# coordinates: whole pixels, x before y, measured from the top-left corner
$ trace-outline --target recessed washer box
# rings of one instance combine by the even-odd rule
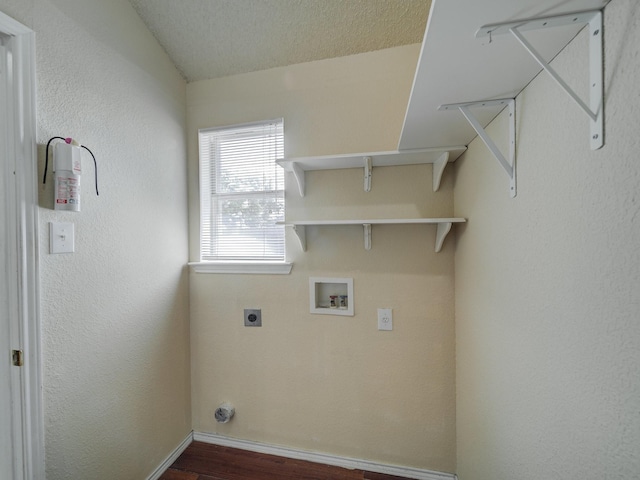
[[[314,314],[354,316],[353,278],[309,277],[310,313]]]

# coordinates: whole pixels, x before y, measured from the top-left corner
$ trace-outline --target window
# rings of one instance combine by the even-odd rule
[[[201,212],[200,217],[200,262],[285,262],[284,242],[284,226],[275,223],[284,220],[284,171],[275,161],[284,155],[283,119],[271,121],[223,128],[199,130]]]

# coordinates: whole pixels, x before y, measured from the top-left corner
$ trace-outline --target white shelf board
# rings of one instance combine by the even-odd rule
[[[399,150],[434,148],[444,145],[468,145],[477,134],[458,111],[438,111],[439,105],[514,97],[541,71],[541,67],[525,52],[515,39],[505,36],[486,38],[476,38],[476,32],[484,25],[591,10],[602,9],[610,0],[433,0],[412,90],[399,143]],[[548,62],[578,33],[582,26],[564,26],[540,31],[524,32],[526,36]],[[484,127],[501,111],[501,107],[477,110],[477,118]]]
[[[407,219],[372,219],[325,220],[309,220],[285,222],[278,222],[279,225],[292,226],[296,225],[301,226],[318,226],[339,225],[390,224],[428,224],[451,223],[463,223],[467,220],[463,218],[411,218]]]
[[[307,251],[306,238],[306,226],[329,226],[352,225],[362,225],[364,228],[364,247],[367,251],[371,249],[371,225],[396,224],[437,224],[435,243],[435,253],[440,252],[445,239],[452,227],[453,223],[463,223],[467,220],[463,218],[410,218],[408,219],[371,219],[361,220],[357,219],[339,220],[309,220],[286,222],[277,222],[277,224],[292,227],[298,238],[301,247],[303,251]]]
[[[427,164],[433,164],[433,190],[438,191],[443,171],[447,164],[454,161],[466,150],[466,146],[456,146],[454,147],[419,149],[411,150],[323,156],[278,159],[277,163],[287,171],[293,173],[296,179],[300,195],[305,196],[305,171],[356,168],[364,168],[365,177],[364,188],[366,192],[371,190],[371,167]]]
[[[278,159],[277,163],[287,171],[292,171],[294,163],[305,171],[353,168],[362,168],[364,164],[364,158],[371,157],[372,167],[424,164],[435,163],[444,152],[449,152],[449,162],[455,161],[466,149],[465,145],[446,148],[433,148],[396,151],[361,153],[308,157],[288,158]]]

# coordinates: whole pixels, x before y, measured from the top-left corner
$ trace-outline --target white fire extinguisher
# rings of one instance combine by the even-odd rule
[[[54,209],[68,211],[80,211],[81,204],[80,197],[81,189],[82,159],[81,155],[83,147],[92,155],[96,169],[96,193],[98,196],[97,179],[97,165],[93,153],[86,147],[81,145],[71,138],[53,137],[47,145],[44,178],[42,183],[46,183],[46,178],[48,162],[48,152],[49,146],[53,140],[58,139],[65,140],[54,145],[53,158],[54,184]]]

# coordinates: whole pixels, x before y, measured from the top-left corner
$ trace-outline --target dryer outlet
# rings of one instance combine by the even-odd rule
[[[261,309],[244,309],[244,326],[255,327],[261,327],[262,325],[261,313]]]

